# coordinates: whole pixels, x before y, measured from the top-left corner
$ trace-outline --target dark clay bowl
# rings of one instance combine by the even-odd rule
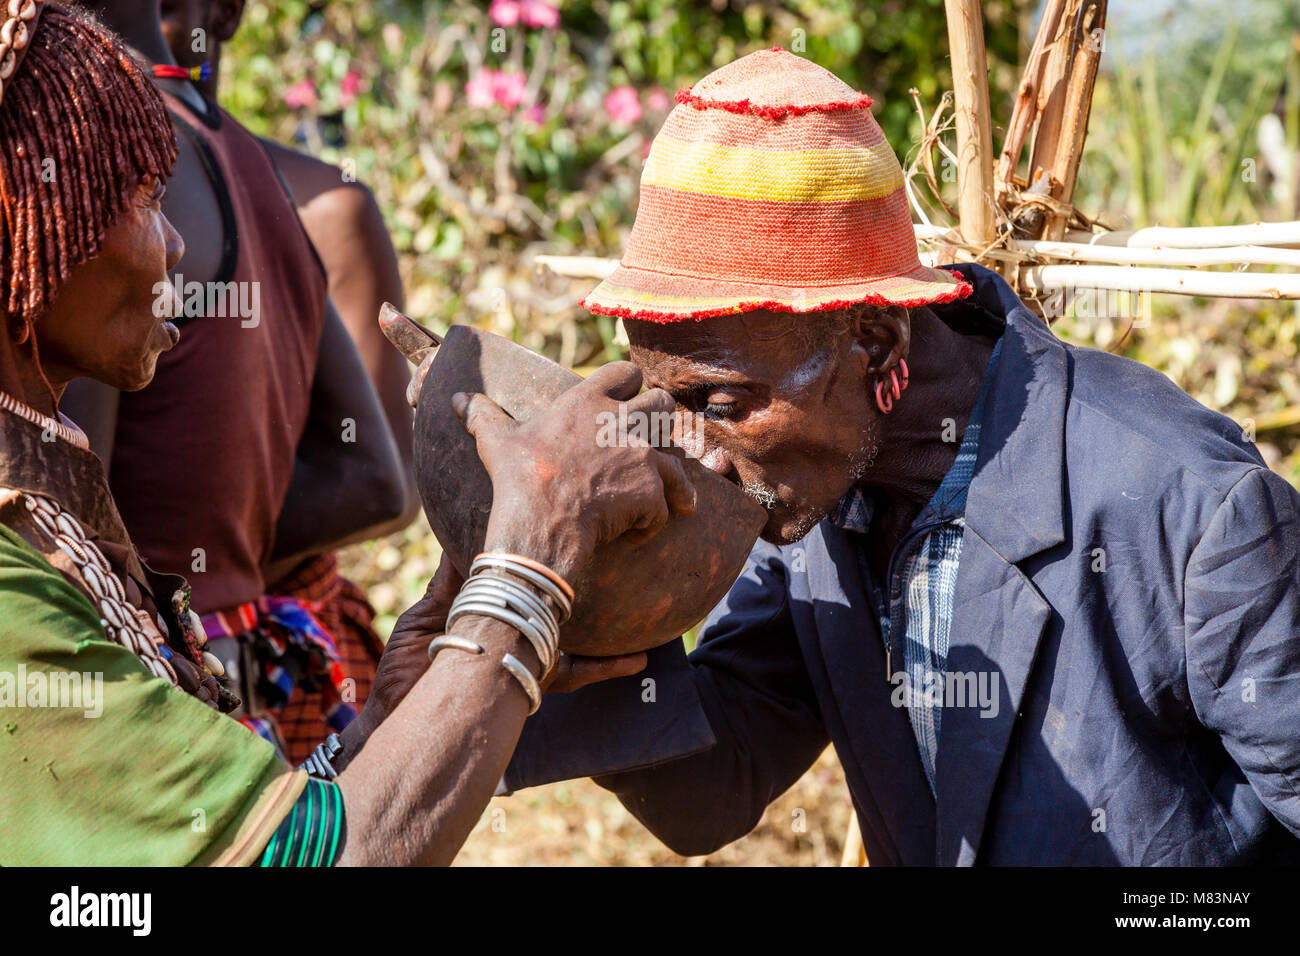
[[[562,627],[561,647],[569,653],[605,656],[646,650],[673,640],[702,620],[734,583],[766,519],[766,512],[728,481],[689,458],[683,462],[697,493],[697,508],[691,516],[673,516],[657,535],[639,544],[620,538],[599,548],[584,575],[571,582],[576,592],[573,618]],[[409,357],[418,360],[432,349],[436,351],[419,395],[415,426],[415,471],[426,514],[441,545],[462,575],[482,548],[492,501],[492,488],[473,441],[451,410],[450,399],[456,392],[482,392],[518,421],[525,421],[581,380],[573,372],[507,339],[467,326],[453,326],[441,341],[387,306],[380,320],[390,340]]]

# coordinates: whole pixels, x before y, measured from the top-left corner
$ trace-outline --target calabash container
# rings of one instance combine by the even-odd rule
[[[698,496],[694,513],[672,517],[654,537],[637,544],[623,537],[601,546],[573,584],[576,594],[572,618],[561,629],[561,648],[569,653],[605,656],[651,649],[674,639],[701,621],[734,583],[766,519],[766,512],[731,482],[686,457],[682,462]],[[482,547],[492,503],[492,486],[472,438],[452,412],[451,397],[458,392],[483,392],[518,422],[528,420],[581,380],[575,373],[505,338],[469,326],[453,325],[441,340],[387,304],[379,317],[389,341],[417,364],[432,351],[434,356],[418,397],[414,436],[416,479],[426,515],[442,548],[463,576]]]

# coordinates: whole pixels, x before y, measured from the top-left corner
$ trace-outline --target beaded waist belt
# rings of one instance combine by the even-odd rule
[[[242,723],[283,750],[283,742],[273,719],[286,706],[296,687],[321,693],[321,718],[338,733],[356,717],[355,689],[343,672],[335,638],[317,618],[321,603],[285,597],[266,596],[229,610],[206,615],[201,619],[211,644],[240,682],[245,702],[244,714],[237,714]]]

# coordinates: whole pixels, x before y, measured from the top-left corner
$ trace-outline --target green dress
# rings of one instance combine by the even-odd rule
[[[109,640],[100,612],[56,547],[37,550],[42,542],[21,522],[23,494],[39,494],[57,501],[120,568],[133,598],[161,622],[168,612],[151,598],[159,581],[177,581],[148,573],[134,553],[107,488],[101,464],[93,454],[63,441],[42,441],[41,428],[0,413],[0,865],[245,865],[256,863],[306,787],[307,775],[279,760],[272,746],[220,711],[209,693],[205,700],[159,677],[129,648]],[[175,616],[165,622],[174,638],[177,628]]]

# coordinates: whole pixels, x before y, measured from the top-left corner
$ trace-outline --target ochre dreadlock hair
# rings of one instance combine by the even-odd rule
[[[25,57],[4,86],[0,117],[0,306],[8,317],[13,337],[22,343],[33,330],[33,324],[47,310],[73,268],[99,255],[105,234],[122,213],[133,191],[146,176],[166,177],[177,157],[177,143],[164,102],[145,74],[114,34],[85,13],[69,11],[49,2],[40,17]]]

